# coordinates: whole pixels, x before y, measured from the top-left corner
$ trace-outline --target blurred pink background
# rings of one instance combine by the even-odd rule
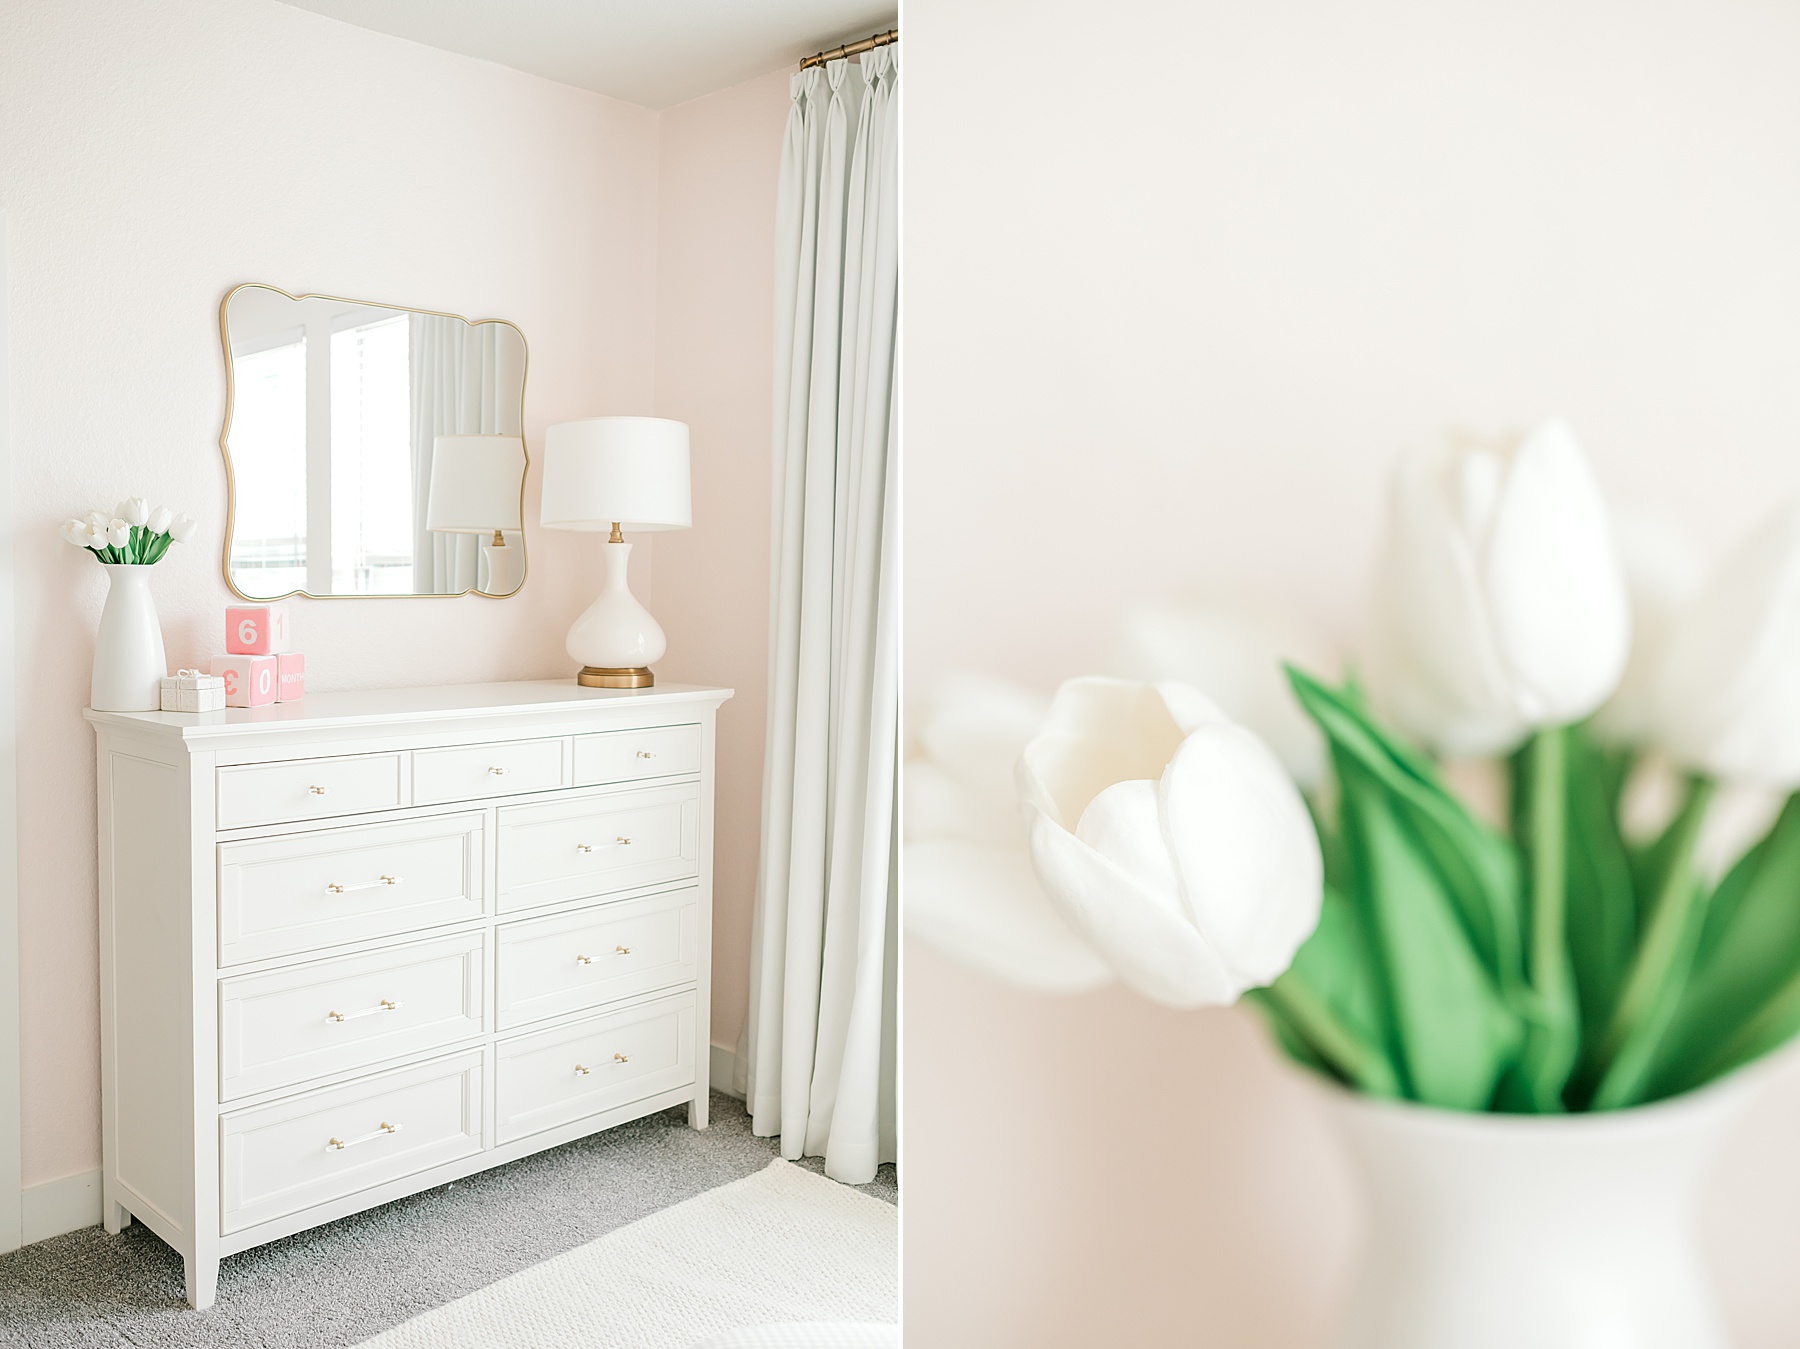
[[[1800,482],[1800,7],[1747,0],[1526,0],[1488,7],[1274,0],[1259,5],[911,0],[906,21],[905,362],[907,679],[914,692],[956,669],[1003,675],[1039,688],[1118,664],[1116,619],[1128,603],[1180,590],[1256,596],[1300,611],[1333,642],[1353,634],[1386,471],[1396,453],[1454,430],[1521,427],[1554,412],[1570,420],[1613,498],[1669,514],[1712,557]],[[904,970],[907,1341],[943,1349],[1170,1343],[1271,1348],[1322,1345],[1361,1222],[1358,1196],[1334,1142],[1244,1012],[1168,1013],[1120,990],[1062,1000],[1000,989],[914,942]],[[1800,1073],[1784,1073],[1735,1144],[1706,1201],[1707,1248],[1745,1349],[1800,1342]]]

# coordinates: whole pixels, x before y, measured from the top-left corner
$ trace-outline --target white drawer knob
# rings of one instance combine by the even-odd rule
[[[620,836],[615,839],[615,844],[622,847],[631,845],[633,841],[630,837]]]
[[[656,758],[654,752],[643,750],[639,750],[635,753],[637,758],[646,760],[650,760]]]
[[[508,771],[505,767],[499,766],[494,766],[487,770],[489,774],[496,776],[505,776]]]
[[[342,1151],[373,1139],[398,1133],[403,1126],[382,1121],[377,1130],[361,1136],[347,1140],[341,1140],[335,1137],[330,1138],[325,1146],[327,1153]]]
[[[628,1063],[629,1059],[627,1055],[620,1053],[615,1053],[613,1057],[616,1062],[621,1063]]]
[[[381,999],[376,1005],[348,1014],[329,1010],[326,1019],[328,1023],[341,1023],[348,1020],[384,1012],[399,1010],[403,1004],[397,1000]]]
[[[621,945],[615,946],[615,954],[628,955],[632,953],[631,948]]]
[[[329,792],[327,787],[316,785],[312,785],[307,789],[310,794],[321,797],[325,796]]]
[[[578,843],[576,846],[577,851],[584,854],[591,854],[594,850],[592,845],[584,843]]]

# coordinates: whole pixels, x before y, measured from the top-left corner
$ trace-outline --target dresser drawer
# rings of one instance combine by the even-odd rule
[[[503,1143],[696,1082],[694,1043],[695,995],[690,992],[603,1017],[592,1018],[499,1043],[496,1067],[497,1099],[496,1142]]]
[[[412,1054],[434,1051],[484,1032],[486,933],[477,932],[220,981],[220,1100],[229,1100]]]
[[[646,898],[620,901],[550,917],[505,924],[498,929],[498,1029],[505,1030],[552,1016],[589,1009],[610,1001],[694,981],[697,973],[698,891],[690,888]]]
[[[499,809],[497,905],[502,912],[694,877],[698,872],[698,784],[686,784],[505,807]]]
[[[485,1147],[482,1124],[482,1056],[477,1051],[221,1117],[221,1219],[227,1234],[478,1153]]]
[[[399,752],[220,767],[217,771],[217,823],[220,830],[318,819],[397,808],[405,804],[403,756]]]
[[[699,725],[682,725],[590,734],[574,737],[574,784],[584,786],[699,773],[701,740]]]
[[[478,811],[382,825],[356,826],[219,845],[219,959],[224,966],[479,918],[485,914],[484,877],[485,815]]]
[[[413,802],[418,806],[559,789],[567,785],[568,740],[558,738],[494,743],[462,747],[416,751],[413,756]]]

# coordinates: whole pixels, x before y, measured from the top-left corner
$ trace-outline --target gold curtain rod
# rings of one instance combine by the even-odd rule
[[[824,64],[830,61],[848,58],[898,41],[899,36],[897,28],[870,37],[866,39],[807,57],[800,62],[801,69]]]

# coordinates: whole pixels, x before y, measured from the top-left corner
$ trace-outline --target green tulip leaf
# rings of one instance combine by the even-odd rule
[[[1800,971],[1800,795],[1790,797],[1768,834],[1729,871],[1709,903],[1688,982],[1661,1051],[1648,1095],[1654,1097],[1691,1089],[1760,1055],[1800,1030],[1800,1011],[1788,989]]]

